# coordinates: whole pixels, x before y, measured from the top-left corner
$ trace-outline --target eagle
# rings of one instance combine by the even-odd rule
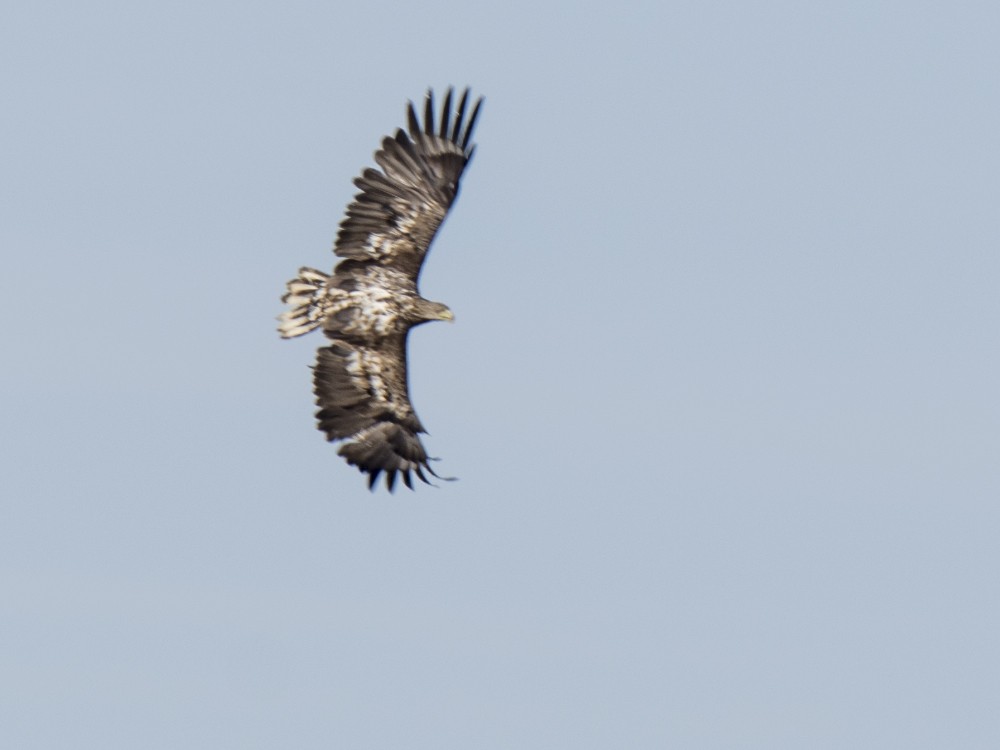
[[[372,491],[383,472],[388,490],[393,492],[398,475],[413,490],[413,475],[430,485],[427,473],[437,478],[419,435],[426,432],[416,414],[409,395],[407,371],[407,338],[411,328],[433,320],[454,320],[448,306],[421,297],[417,280],[430,246],[458,194],[460,178],[475,152],[471,140],[483,100],[480,96],[470,108],[470,90],[466,88],[453,109],[454,89],[448,88],[436,126],[433,90],[426,92],[422,123],[411,101],[406,108],[408,127],[384,138],[373,157],[379,168],[367,168],[353,181],[359,191],[348,206],[333,248],[340,260],[330,274],[304,266],[288,284],[282,301],[290,307],[279,317],[279,335],[288,340],[321,327],[330,344],[319,348],[313,372],[317,425],[330,442],[343,441],[337,453],[368,476],[368,486]]]

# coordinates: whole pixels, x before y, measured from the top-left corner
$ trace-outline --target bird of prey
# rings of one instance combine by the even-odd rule
[[[407,108],[408,128],[384,139],[373,157],[379,168],[367,168],[353,182],[360,190],[349,205],[334,244],[334,253],[341,259],[330,274],[304,266],[290,282],[282,299],[290,308],[280,316],[279,334],[291,339],[321,327],[329,343],[318,350],[313,376],[318,425],[329,441],[342,441],[338,453],[367,475],[371,490],[382,473],[391,492],[399,474],[408,488],[413,489],[411,474],[428,484],[427,473],[438,478],[418,434],[425,432],[410,401],[407,376],[407,337],[411,328],[432,320],[453,320],[449,307],[423,298],[418,291],[418,277],[428,249],[457,195],[460,179],[476,148],[470,142],[483,99],[479,97],[469,110],[470,92],[466,88],[453,108],[454,92],[449,87],[436,125],[433,91],[426,92],[422,123],[411,101]]]

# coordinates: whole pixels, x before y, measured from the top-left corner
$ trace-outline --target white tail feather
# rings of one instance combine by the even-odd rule
[[[299,270],[299,276],[288,282],[286,294],[282,297],[282,301],[290,305],[290,309],[278,317],[279,325],[278,330],[282,338],[293,338],[312,331],[321,324],[329,312],[330,306],[327,283],[331,276],[313,268],[304,267]]]

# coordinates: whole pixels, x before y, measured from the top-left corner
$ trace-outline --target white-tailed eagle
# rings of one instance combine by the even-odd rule
[[[333,248],[341,259],[331,274],[303,267],[282,298],[291,308],[280,317],[279,334],[289,339],[321,327],[332,343],[319,349],[313,376],[318,425],[330,441],[345,441],[337,452],[368,476],[372,490],[383,471],[391,492],[399,475],[412,490],[412,474],[429,484],[426,472],[436,477],[418,434],[425,432],[410,402],[407,379],[407,336],[412,327],[433,320],[453,320],[447,306],[421,298],[416,282],[431,243],[457,195],[460,178],[475,151],[470,140],[483,99],[477,99],[467,116],[469,89],[464,90],[453,111],[453,90],[449,88],[444,100],[439,125],[435,125],[433,92],[427,91],[422,124],[411,101],[407,107],[408,131],[398,130],[394,137],[385,137],[374,158],[380,169],[368,168],[353,182],[360,190],[349,205]]]

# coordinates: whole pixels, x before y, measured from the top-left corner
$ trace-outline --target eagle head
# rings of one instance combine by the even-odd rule
[[[454,321],[454,316],[451,310],[445,304],[422,299],[420,299],[416,311],[419,317],[419,322],[425,322],[437,320]]]

